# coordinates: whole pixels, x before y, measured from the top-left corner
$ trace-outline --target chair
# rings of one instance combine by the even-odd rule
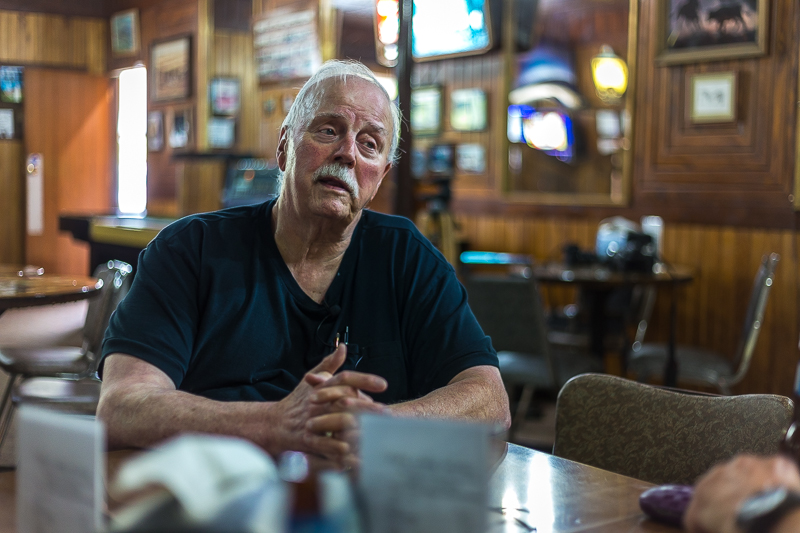
[[[470,306],[484,332],[491,337],[493,345],[498,352],[500,370],[503,380],[509,387],[522,386],[522,395],[512,415],[511,437],[515,430],[524,419],[536,389],[558,390],[570,377],[585,372],[602,371],[602,362],[589,354],[569,351],[556,353],[549,346],[540,296],[535,280],[518,276],[466,276],[463,281],[467,292]]]
[[[99,396],[99,381],[96,377],[98,357],[107,325],[111,315],[130,287],[132,266],[121,261],[110,261],[95,270],[94,276],[102,280],[103,286],[98,296],[90,300],[83,329],[83,346],[56,346],[5,348],[0,351],[0,368],[9,374],[9,380],[0,403],[0,448],[3,443],[12,419],[14,406],[20,402],[46,403],[84,412],[94,412]]]
[[[733,386],[743,379],[749,368],[760,331],[770,290],[773,284],[774,274],[780,255],[774,253],[764,257],[756,275],[750,298],[738,347],[733,360],[712,351],[696,347],[676,346],[675,353],[678,365],[678,381],[690,385],[709,386],[716,387],[722,394],[731,395]],[[640,347],[635,346],[629,355],[628,369],[638,381],[646,382],[653,376],[662,375],[667,361],[668,348],[667,344],[643,343]]]
[[[690,484],[713,465],[740,453],[769,454],[777,452],[783,435],[792,421],[793,403],[789,398],[776,395],[721,396],[657,387],[606,374],[587,374],[573,378],[560,391],[557,402],[554,455],[657,484],[672,483]]]

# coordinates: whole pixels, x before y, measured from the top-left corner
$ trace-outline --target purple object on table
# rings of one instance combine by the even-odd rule
[[[653,519],[679,528],[682,527],[682,521],[685,511],[688,506],[693,494],[693,487],[686,485],[662,485],[650,489],[644,492],[640,495],[639,502],[641,508],[647,515]]]

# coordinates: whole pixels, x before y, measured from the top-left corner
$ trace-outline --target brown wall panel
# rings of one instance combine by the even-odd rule
[[[108,174],[108,159],[111,152],[111,140],[108,135],[109,92],[107,78],[83,73],[35,68],[26,69],[25,88],[25,153],[43,153],[44,181],[44,235],[26,237],[26,261],[44,267],[47,271],[56,273],[83,274],[89,271],[87,246],[78,244],[69,236],[58,232],[58,216],[64,212],[104,212],[110,209],[110,180]]]
[[[23,164],[23,151],[22,142],[18,140],[0,140],[0,263],[22,263],[24,259],[23,241],[24,229],[24,187]]]
[[[178,200],[180,211],[183,215],[217,210],[221,208],[220,195],[222,188],[225,169],[224,163],[220,160],[194,159],[184,162],[178,166],[179,184],[178,189],[179,193]]]
[[[100,74],[106,72],[107,20],[102,19],[53,15],[12,11],[0,11],[0,63],[10,64],[37,65],[70,68],[88,71],[95,74]]]

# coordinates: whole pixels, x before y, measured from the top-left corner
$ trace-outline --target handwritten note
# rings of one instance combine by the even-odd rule
[[[486,529],[489,471],[488,466],[489,428],[482,425],[449,421],[396,418],[364,414],[361,418],[361,467],[359,477],[359,487],[366,505],[370,533],[419,533],[435,531],[439,533],[483,533]]]
[[[23,405],[19,410],[17,490],[17,528],[20,533],[35,533],[47,531],[56,531],[66,533],[90,533],[102,530],[102,517],[104,465],[102,459],[104,443],[104,431],[102,423],[91,417],[74,415]]]

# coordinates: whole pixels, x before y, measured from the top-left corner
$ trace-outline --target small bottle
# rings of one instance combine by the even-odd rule
[[[279,475],[290,486],[291,509],[289,527],[289,533],[337,533],[335,526],[325,515],[321,500],[319,479],[315,473],[311,471],[307,457],[302,452],[284,452],[281,456],[279,462]]]
[[[781,453],[788,455],[800,465],[800,362],[798,362],[795,378],[792,397],[794,404],[794,409],[793,420],[784,437],[781,443],[780,448]]]

